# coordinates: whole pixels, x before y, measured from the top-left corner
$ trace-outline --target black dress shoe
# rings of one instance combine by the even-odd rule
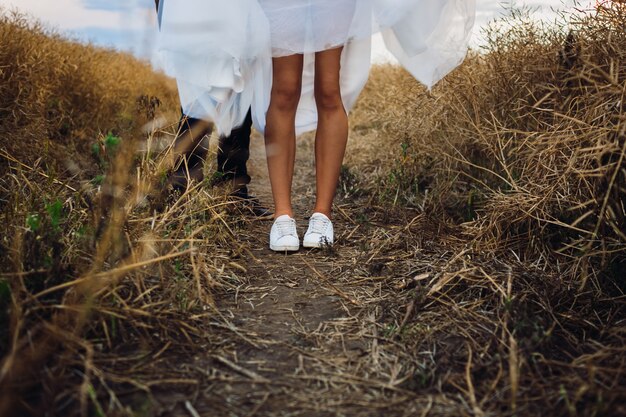
[[[242,207],[246,213],[247,213],[258,218],[272,218],[273,212],[269,209],[261,204],[258,198],[249,194],[246,186],[243,186],[234,191],[231,195],[233,197],[242,203]]]
[[[159,184],[155,184],[154,190],[148,198],[150,202],[151,211],[161,212],[169,206],[177,201],[181,196],[185,194],[189,186],[193,186],[198,183],[203,181],[202,164],[197,164],[191,167],[189,165],[181,166],[168,172],[164,181]]]
[[[182,166],[168,174],[166,182],[166,187],[169,192],[181,195],[186,191],[191,181],[194,183],[202,182],[204,178],[202,171],[203,164],[198,164],[195,166]]]

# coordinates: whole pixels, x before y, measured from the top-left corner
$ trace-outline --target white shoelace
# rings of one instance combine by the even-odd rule
[[[319,217],[312,217],[310,220],[310,230],[309,228],[310,233],[324,234],[330,222],[327,220],[323,218]]]
[[[286,236],[297,236],[294,225],[296,220],[290,219],[282,220],[275,222],[277,233],[278,231],[279,238]]]

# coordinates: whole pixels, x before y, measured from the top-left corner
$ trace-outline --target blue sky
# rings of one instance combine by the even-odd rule
[[[50,26],[75,38],[104,46],[109,46],[132,52],[140,57],[154,60],[156,25],[153,0],[0,0],[0,7],[7,9],[17,9],[36,17]],[[476,40],[478,39],[480,28],[492,19],[505,12],[505,6],[512,3],[521,6],[529,6],[537,9],[536,18],[549,19],[554,17],[553,9],[571,8],[575,0],[477,0]],[[382,43],[378,39],[374,44],[374,60],[383,60],[387,59]]]
[[[85,9],[90,10],[110,10],[114,11],[127,10],[133,7],[133,2],[122,0],[83,0],[82,3]]]

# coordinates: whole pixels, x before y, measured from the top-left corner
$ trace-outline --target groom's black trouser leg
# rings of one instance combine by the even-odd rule
[[[208,152],[209,140],[212,130],[212,125],[206,121],[182,115],[179,123],[178,132],[173,149],[177,159],[175,169],[170,177],[170,184],[176,189],[184,190],[187,186],[189,179],[198,182],[203,180],[203,170]],[[232,181],[236,189],[242,191],[247,194],[246,186],[251,180],[247,170],[247,162],[249,158],[249,147],[252,123],[251,114],[249,110],[242,126],[236,129],[227,137],[221,137],[217,154],[217,177],[218,182]]]
[[[247,170],[247,164],[250,154],[249,150],[252,125],[252,120],[251,113],[249,110],[245,119],[243,125],[236,129],[227,137],[221,137],[217,157],[217,171],[219,176],[218,181],[232,181],[236,189],[240,189],[245,190],[245,186],[250,183],[251,179]]]
[[[177,158],[175,168],[170,177],[170,184],[176,189],[183,190],[187,187],[188,179],[202,181],[204,164],[208,153],[209,139],[213,127],[206,121],[182,115],[179,124],[177,136],[174,145],[174,152]],[[247,195],[246,185],[251,181],[247,171],[247,162],[249,158],[249,147],[252,122],[251,111],[249,110],[242,126],[232,131],[230,136],[221,138],[217,155],[217,172],[218,180],[232,180],[237,190]],[[159,12],[159,0],[155,0],[156,11]]]
[[[179,122],[177,134],[173,147],[173,152],[176,158],[175,167],[169,178],[169,182],[172,187],[179,190],[184,191],[187,187],[189,180],[199,182],[203,180],[203,170],[209,148],[209,138],[212,132],[212,125],[206,121],[189,117],[183,114]]]

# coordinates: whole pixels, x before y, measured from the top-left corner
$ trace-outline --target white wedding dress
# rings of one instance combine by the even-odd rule
[[[381,31],[387,48],[412,75],[429,88],[462,62],[466,54],[470,35],[474,22],[475,0],[160,0],[160,46],[167,72],[176,77],[184,114],[213,121],[220,134],[229,134],[232,128],[241,125],[250,106],[256,130],[263,132],[270,97],[272,78],[271,57],[305,54],[302,94],[296,118],[297,133],[315,129],[317,123],[317,113],[313,94],[314,66],[314,53],[342,45],[341,90],[347,112],[353,106],[369,75],[372,35]]]

